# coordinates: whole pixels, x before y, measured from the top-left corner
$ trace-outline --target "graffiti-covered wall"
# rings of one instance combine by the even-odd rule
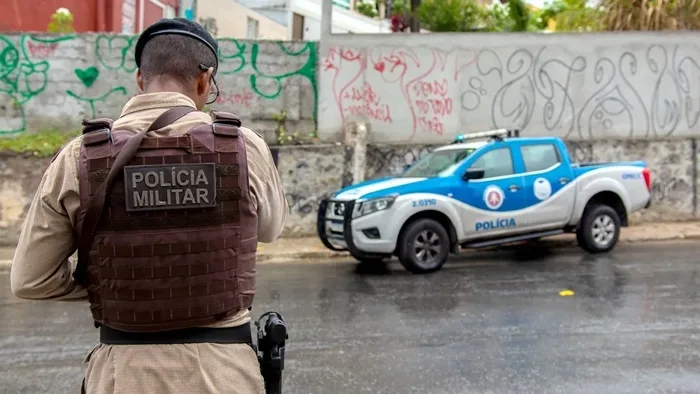
[[[114,35],[88,34],[65,36],[12,34],[0,36],[0,136],[50,128],[71,130],[79,128],[81,118],[106,116],[116,118],[127,100],[136,94],[134,50],[137,37]],[[287,115],[286,126],[288,130],[306,133],[314,131],[316,108],[316,75],[317,51],[315,42],[244,41],[232,39],[220,39],[220,67],[217,78],[221,93],[217,102],[210,107],[238,113],[247,125],[265,134],[267,141],[274,141],[274,131],[277,126],[276,115],[286,110]]]
[[[321,84],[320,97],[319,134],[323,137],[337,134],[339,125],[348,120],[364,119],[371,122],[372,141],[429,143],[444,141],[457,133],[500,128],[520,128],[525,135],[552,135],[579,140],[606,138],[640,138],[700,135],[700,34],[619,33],[611,34],[469,34],[443,34],[401,35],[333,36],[319,67]]]

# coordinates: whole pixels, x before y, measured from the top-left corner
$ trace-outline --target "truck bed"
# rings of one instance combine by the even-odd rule
[[[572,161],[571,167],[575,169],[576,168],[585,168],[588,170],[605,167],[620,166],[646,167],[646,162],[639,160],[637,161],[632,161],[610,162],[593,162],[573,163]]]

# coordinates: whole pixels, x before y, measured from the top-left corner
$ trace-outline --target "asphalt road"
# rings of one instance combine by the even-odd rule
[[[593,258],[577,249],[542,250],[538,249],[471,254],[446,266],[442,271],[426,276],[410,275],[394,262],[385,269],[359,273],[351,262],[260,264],[255,316],[271,308],[281,311],[289,323],[290,335],[284,385],[284,393],[596,393],[700,393],[699,249],[696,242],[620,245],[614,253]],[[81,361],[98,338],[85,303],[27,302],[13,298],[9,289],[7,274],[0,276],[0,393],[77,393],[82,373]],[[576,294],[564,298],[558,293],[569,288]]]

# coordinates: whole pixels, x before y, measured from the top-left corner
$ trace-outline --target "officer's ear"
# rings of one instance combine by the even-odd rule
[[[197,94],[200,96],[209,94],[212,87],[211,85],[212,81],[212,76],[214,71],[214,67],[209,67],[200,74],[197,83]]]
[[[142,75],[140,69],[137,69],[136,77],[136,81],[139,88],[141,92],[144,92],[144,89]]]

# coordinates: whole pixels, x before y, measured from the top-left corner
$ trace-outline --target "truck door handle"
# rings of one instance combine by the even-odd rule
[[[560,184],[564,184],[568,182],[569,180],[569,179],[565,177],[563,177],[559,178],[559,180]]]
[[[509,188],[510,191],[513,192],[514,192],[520,189],[520,187],[516,185],[510,185]]]

